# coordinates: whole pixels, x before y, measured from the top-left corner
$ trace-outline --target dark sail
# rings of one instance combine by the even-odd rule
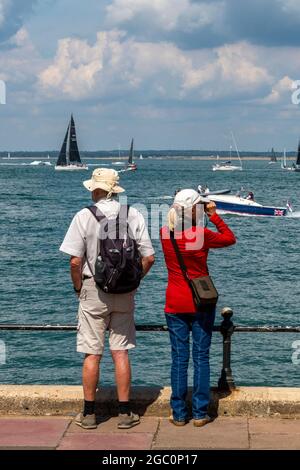
[[[129,165],[133,164],[134,154],[134,139],[132,139],[131,144],[129,156],[128,163]]]
[[[57,166],[66,166],[67,164],[67,145],[69,129],[70,126],[68,126],[66,134],[63,142],[59,156],[57,162]]]
[[[70,138],[69,147],[69,159],[70,163],[81,163],[80,153],[79,153],[76,134],[75,123],[72,114],[71,118],[70,129],[70,135],[69,140]]]
[[[277,162],[277,158],[275,153],[274,148],[272,148],[270,161],[273,162]]]
[[[298,166],[300,166],[300,141],[299,139],[298,150],[296,164]]]

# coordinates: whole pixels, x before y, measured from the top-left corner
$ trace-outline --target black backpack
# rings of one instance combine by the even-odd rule
[[[136,241],[130,237],[129,231],[128,220],[129,206],[121,206],[118,216],[114,219],[107,219],[105,215],[99,210],[97,206],[89,206],[88,208],[100,224],[100,249],[96,261],[94,279],[99,288],[105,292],[117,294],[132,292],[139,286],[143,273],[141,257],[138,251]]]

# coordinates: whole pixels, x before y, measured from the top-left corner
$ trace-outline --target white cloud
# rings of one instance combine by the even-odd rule
[[[292,85],[294,81],[289,77],[285,76],[273,85],[270,93],[264,98],[261,101],[262,104],[277,104],[281,101],[285,100],[286,104],[290,104],[292,92]]]
[[[0,28],[3,27],[11,2],[11,0],[0,0]]]
[[[300,4],[299,0],[279,0],[279,2],[281,5],[282,11],[293,15],[297,15],[300,19]]]
[[[213,23],[215,19],[219,16],[225,1],[207,3],[207,2],[194,3],[190,0],[114,0],[111,4],[106,7],[107,19],[110,24],[116,26],[133,20],[137,17],[146,19],[150,28],[155,26],[167,31],[191,29],[195,29]],[[151,22],[148,21],[151,17]]]
[[[186,98],[209,99],[237,94],[242,91],[252,93],[262,86],[272,84],[272,79],[267,70],[256,62],[255,48],[244,43],[221,47],[207,53],[200,50],[192,52],[184,51],[172,44],[166,42],[156,43],[138,42],[128,38],[118,31],[98,32],[96,44],[92,45],[83,40],[67,38],[60,41],[54,62],[39,74],[39,85],[42,93],[51,97],[65,96],[75,100],[91,97],[107,97],[128,92],[139,96],[142,100],[160,98],[179,101]]]
[[[32,7],[38,0],[0,0],[0,42],[5,41],[11,37],[22,27],[24,20],[32,11]]]
[[[2,51],[0,55],[0,69],[2,77],[8,84],[18,84],[19,87],[23,85],[24,89],[28,87],[29,83],[35,81],[38,73],[45,65],[45,60],[42,59],[38,53],[29,36],[28,31],[24,28],[22,28],[9,40],[8,45],[11,47]]]

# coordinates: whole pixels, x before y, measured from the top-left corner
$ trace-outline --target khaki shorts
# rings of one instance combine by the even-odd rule
[[[93,278],[84,280],[79,300],[77,336],[77,352],[88,354],[103,355],[105,336],[107,328],[109,331],[109,344],[111,350],[128,350],[134,348],[136,344],[136,339],[134,317],[134,300],[135,292],[123,294],[107,294],[97,287]]]

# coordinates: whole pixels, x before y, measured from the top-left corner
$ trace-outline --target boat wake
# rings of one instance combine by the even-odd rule
[[[300,211],[295,211],[297,212],[290,213],[286,216],[289,218],[300,218]]]
[[[173,196],[164,195],[162,196],[155,196],[149,197],[146,199],[151,200],[170,200],[174,198]]]

